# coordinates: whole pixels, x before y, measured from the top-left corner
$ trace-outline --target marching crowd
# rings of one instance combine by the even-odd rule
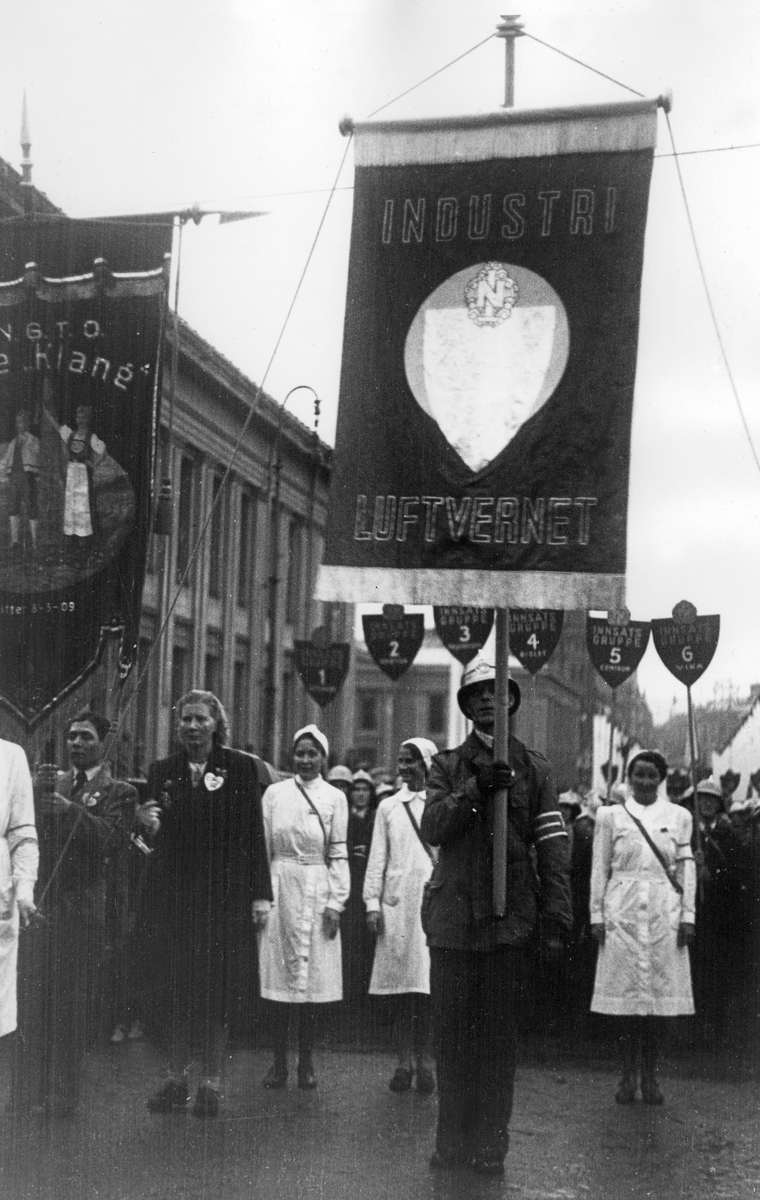
[[[107,760],[109,722],[90,710],[78,713],[67,725],[68,768],[38,767],[33,782],[21,747],[0,742],[0,1038],[10,1047],[12,1116],[71,1116],[80,1101],[86,1048],[107,1028],[115,1041],[147,1032],[165,1057],[166,1075],[146,1101],[151,1113],[218,1116],[229,1028],[257,995],[266,1007],[273,1059],[261,1083],[270,1090],[288,1086],[290,1031],[297,1044],[297,1087],[318,1087],[313,1052],[319,1006],[342,1001],[354,1029],[369,1004],[384,1004],[397,1052],[390,1090],[439,1094],[433,1169],[502,1174],[509,1138],[519,1029],[525,1026],[526,970],[533,962],[551,997],[539,1011],[573,1033],[594,1013],[613,1023],[623,1065],[615,1101],[662,1104],[656,1061],[667,1018],[696,1013],[694,1041],[720,1044],[733,1022],[745,1032],[755,1017],[760,824],[755,802],[728,803],[726,785],[703,779],[694,794],[658,751],[640,751],[628,762],[626,785],[608,797],[556,794],[548,762],[510,735],[509,765],[494,758],[494,668],[479,656],[465,668],[457,700],[473,729],[460,747],[440,752],[429,739],[411,736],[399,747],[395,785],[379,785],[367,771],[328,766],[330,747],[320,728],[309,724],[293,737],[292,775],[283,776],[252,754],[230,748],[227,715],[214,694],[194,689],[176,702],[178,751],[149,767],[146,796],[111,775]],[[505,917],[493,915],[492,810],[497,792],[509,794]],[[520,689],[510,680],[510,716],[520,704]]]

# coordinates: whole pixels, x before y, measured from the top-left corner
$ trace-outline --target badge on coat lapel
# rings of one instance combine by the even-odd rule
[[[218,774],[208,771],[204,777],[204,784],[207,790],[211,791],[215,791],[222,787],[226,776],[226,772],[222,771]]]

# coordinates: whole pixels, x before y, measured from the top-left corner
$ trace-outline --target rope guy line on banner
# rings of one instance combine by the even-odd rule
[[[674,159],[695,255],[720,353],[739,414],[756,466],[760,472],[760,460],[752,438],[736,383],[731,368],[711,294],[698,242],[679,161],[679,155],[676,149],[670,117],[666,110],[665,116],[672,146]]]
[[[579,65],[597,75],[621,87],[635,95],[644,98],[644,93],[638,91],[594,67],[546,42],[525,30],[523,30],[523,35],[543,46]]]
[[[169,621],[202,543],[210,526],[214,514],[222,498],[227,483],[249,425],[257,409],[259,400],[264,390],[265,383],[284,336],[321,234],[339,178],[345,164],[353,138],[349,135],[334,182],[292,298],[261,380],[249,406],[249,410],[231,454],[215,497],[189,556],[184,572],[177,583],[165,617],[149,650],[143,667],[136,680],[131,694],[119,713],[118,718],[108,736],[111,746],[114,742],[126,716],[137,698],[155,654],[166,632]]]
[[[369,114],[366,119],[370,119],[426,83],[472,53],[491,40],[496,39],[498,34],[493,33],[488,36],[436,70],[392,99],[386,102]]]

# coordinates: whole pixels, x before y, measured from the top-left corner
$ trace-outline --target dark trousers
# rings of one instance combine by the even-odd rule
[[[444,1157],[465,1159],[471,1155],[502,1158],[508,1150],[508,1128],[512,1109],[516,1063],[517,1007],[524,952],[507,946],[483,953],[441,948],[431,948],[431,995],[439,1102],[436,1148]]]
[[[291,1009],[297,1010],[298,1044],[298,1061],[301,1068],[311,1067],[316,1023],[316,1005],[307,1003],[292,1004],[284,1002],[268,1001],[267,1006],[271,1031],[275,1062],[280,1067],[286,1066],[288,1041],[291,1018]]]
[[[19,946],[18,985],[19,1028],[16,1037],[13,1079],[13,1104],[21,1110],[57,1097],[75,1105],[80,1097],[85,1052],[97,1034],[97,1014],[101,995],[100,972],[103,955],[103,935],[101,926],[86,912],[71,906],[50,913],[45,922],[36,923],[22,932]]]

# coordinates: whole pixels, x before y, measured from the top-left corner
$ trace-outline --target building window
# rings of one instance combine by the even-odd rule
[[[240,529],[237,580],[237,602],[240,607],[245,608],[249,605],[253,559],[252,550],[254,541],[256,513],[255,500],[252,494],[244,491],[240,497]]]
[[[380,729],[379,695],[376,691],[362,690],[357,690],[358,729],[362,732],[376,732]]]
[[[243,659],[235,660],[233,672],[233,711],[230,713],[235,743],[247,749],[248,733],[247,711],[248,707],[249,672],[247,657]],[[247,655],[247,646],[245,651]]]
[[[296,624],[299,610],[299,587],[301,572],[300,552],[301,548],[300,530],[297,521],[291,520],[289,524],[288,535],[288,560],[286,598],[286,621],[290,624]]]
[[[447,694],[436,692],[428,694],[428,728],[432,737],[443,734],[446,730],[447,710]]]
[[[183,455],[180,470],[180,481],[177,532],[176,583],[180,583],[188,567],[195,539],[194,534],[193,510],[195,465],[192,458]],[[185,583],[190,583],[189,578]]]
[[[176,704],[177,700],[188,690],[190,658],[189,650],[183,646],[175,644],[172,657],[172,671],[171,675],[172,685],[172,704]]]
[[[164,478],[170,474],[169,468],[170,456],[167,431],[162,427],[160,431],[156,454],[156,468],[154,472],[154,479],[158,490],[153,500],[157,504],[160,496],[161,488]],[[146,569],[148,574],[154,574],[157,569],[157,549],[163,545],[163,539],[154,532],[148,550]]]
[[[224,501],[221,496],[222,484],[222,477],[216,474],[213,479],[212,490],[212,501],[213,509],[210,523],[208,591],[211,598],[219,599],[221,595],[221,585],[224,554]]]
[[[219,664],[219,659],[214,653],[208,653],[205,659],[205,690],[206,690],[218,695],[220,677]]]
[[[151,706],[151,692],[153,672],[152,660],[147,671],[145,670],[152,648],[151,639],[139,637],[137,660],[133,668],[139,685],[137,692],[134,734],[134,740],[131,773],[138,777],[146,774],[147,763],[152,757],[150,710]]]
[[[284,761],[289,762],[292,739],[296,729],[295,723],[296,701],[296,682],[292,654],[287,654],[285,658],[285,667],[282,677],[282,689],[281,693],[282,699],[282,745],[285,749]]]
[[[204,687],[219,697],[221,693],[222,683],[221,663],[222,659],[222,640],[220,635],[216,630],[208,629],[206,640],[206,651],[204,667]]]

